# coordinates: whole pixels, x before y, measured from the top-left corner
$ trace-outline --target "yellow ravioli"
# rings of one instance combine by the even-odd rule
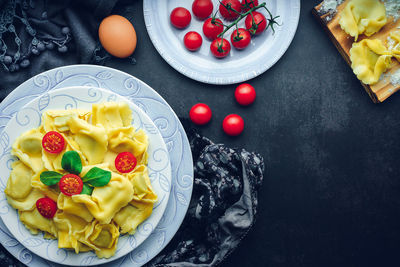
[[[350,0],[347,4],[341,13],[339,23],[342,29],[347,33],[355,38],[355,41],[357,41],[359,35],[362,34],[369,36],[377,32],[387,23],[386,10],[385,5],[378,0]]]

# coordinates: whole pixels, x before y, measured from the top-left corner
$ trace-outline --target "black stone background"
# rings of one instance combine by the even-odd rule
[[[319,0],[301,0],[301,17],[297,33],[288,51],[277,64],[265,73],[249,82],[257,89],[257,100],[252,106],[245,108],[235,103],[233,95],[235,86],[215,86],[196,82],[178,73],[164,61],[154,48],[145,29],[141,1],[133,1],[133,21],[139,40],[135,56],[138,65],[132,65],[126,60],[112,60],[106,65],[127,72],[146,82],[163,96],[179,116],[187,116],[191,105],[200,102],[206,103],[213,109],[213,119],[209,125],[199,128],[205,135],[215,141],[261,153],[264,157],[267,165],[265,181],[259,195],[259,210],[257,222],[240,246],[221,266],[400,266],[400,124],[398,119],[400,110],[400,95],[396,94],[382,104],[374,105],[361,85],[311,13],[312,7],[318,4]],[[237,113],[243,116],[245,123],[245,130],[241,136],[233,138],[224,135],[221,126],[222,120],[228,113]]]

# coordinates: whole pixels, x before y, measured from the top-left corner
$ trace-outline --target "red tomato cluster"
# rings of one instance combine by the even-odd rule
[[[253,11],[245,17],[245,28],[238,28],[231,33],[230,42],[226,39],[217,37],[224,31],[224,25],[222,21],[214,16],[208,18],[212,13],[214,8],[211,0],[195,0],[192,5],[192,11],[195,17],[201,20],[205,20],[202,29],[205,37],[212,41],[210,48],[211,53],[218,58],[223,58],[230,54],[231,49],[231,45],[237,49],[241,50],[246,48],[251,43],[251,36],[261,34],[267,28],[267,19],[261,12]],[[219,6],[218,11],[225,20],[230,21],[236,20],[242,12],[246,12],[260,4],[258,0],[229,0],[221,0]],[[171,13],[170,18],[172,25],[179,29],[185,28],[190,24],[191,18],[190,11],[182,7],[176,7]],[[202,44],[202,37],[198,32],[190,31],[184,36],[184,46],[190,51],[195,51],[199,50]]]
[[[207,105],[203,103],[198,103],[192,107],[189,113],[189,116],[193,123],[200,125],[205,125],[211,120],[212,114],[211,108]],[[244,129],[244,121],[241,116],[235,114],[231,114],[226,116],[222,123],[222,127],[225,133],[231,136],[236,136],[240,134]],[[255,101],[256,93],[254,87],[249,84],[245,83],[236,87],[235,94],[235,98],[237,102],[241,105],[246,106],[251,104]]]

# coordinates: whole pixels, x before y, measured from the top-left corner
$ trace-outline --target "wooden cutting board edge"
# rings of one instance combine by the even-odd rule
[[[342,56],[348,64],[351,67],[351,63],[350,59],[343,48],[334,35],[328,27],[328,25],[324,20],[325,17],[329,15],[329,14],[322,15],[322,17],[319,13],[319,9],[322,7],[322,3],[312,9],[312,14],[316,17],[318,21],[321,25],[324,30],[328,35],[331,40]],[[364,88],[374,103],[381,103],[387,99],[390,96],[396,92],[399,88],[397,88],[391,93],[381,94],[381,97],[378,97],[376,93],[374,93],[370,86],[366,84],[365,84],[360,81],[361,84]]]

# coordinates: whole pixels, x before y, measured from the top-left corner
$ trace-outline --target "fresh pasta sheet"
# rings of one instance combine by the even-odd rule
[[[147,153],[148,139],[144,131],[135,129],[131,124],[133,115],[127,103],[108,102],[93,105],[91,110],[72,109],[68,110],[48,110],[42,114],[42,124],[37,128],[29,130],[18,137],[12,147],[12,154],[19,159],[12,164],[12,170],[5,191],[9,205],[18,210],[20,221],[35,235],[43,232],[44,238],[58,239],[59,248],[71,249],[78,253],[92,250],[101,258],[109,258],[115,254],[119,236],[125,234],[134,234],[137,226],[152,214],[153,205],[157,200],[157,196],[151,185],[147,167],[148,157]]]

